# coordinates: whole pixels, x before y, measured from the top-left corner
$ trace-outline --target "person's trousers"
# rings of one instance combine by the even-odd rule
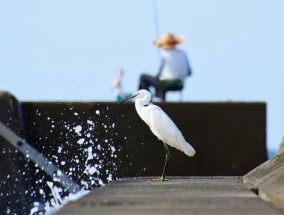
[[[156,94],[159,90],[161,86],[159,78],[154,76],[143,74],[140,76],[139,89],[139,90],[144,89],[150,91],[150,87],[154,87],[156,92],[155,92]]]

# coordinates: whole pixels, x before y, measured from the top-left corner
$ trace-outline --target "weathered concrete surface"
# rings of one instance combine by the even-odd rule
[[[270,202],[277,207],[283,209],[284,211],[284,165],[280,170],[279,174],[275,175],[269,182],[265,183],[261,186],[259,188],[259,194],[260,198],[266,201]]]
[[[246,214],[270,215],[283,214],[283,212],[275,208],[268,203],[261,201],[255,193],[243,187],[238,177],[177,177],[165,182],[152,182],[148,180],[150,178],[128,178],[108,184],[107,186],[94,190],[86,196],[74,202],[67,203],[56,215],[73,215],[78,214],[82,215],[93,214],[151,214],[195,214],[206,215],[219,214],[217,215],[228,214],[232,215],[237,214],[247,215]]]
[[[264,183],[271,180],[272,179],[274,175],[280,174],[284,171],[279,171],[280,167],[284,167],[284,153],[280,153],[275,156],[269,160],[265,162],[248,173],[244,176],[243,177],[243,181],[246,185],[252,189],[256,190]]]
[[[272,158],[250,172],[243,177],[243,181],[245,185],[249,187],[249,188],[258,192],[260,197],[264,200],[272,203],[277,207],[284,209],[284,152],[281,152]]]

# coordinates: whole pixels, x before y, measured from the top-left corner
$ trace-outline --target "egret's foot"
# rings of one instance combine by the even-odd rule
[[[158,178],[150,179],[150,181],[168,181],[168,179],[161,177],[162,178]]]

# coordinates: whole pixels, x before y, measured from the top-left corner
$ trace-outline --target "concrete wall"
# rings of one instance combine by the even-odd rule
[[[60,163],[60,159],[68,162],[60,168],[67,171],[74,162],[69,157],[80,159],[79,166],[84,167],[86,158],[86,147],[93,146],[93,151],[98,154],[96,162],[103,160],[104,169],[114,170],[117,177],[161,175],[164,159],[164,151],[163,144],[152,134],[150,130],[137,114],[133,103],[126,103],[119,106],[115,103],[99,102],[23,102],[25,128],[28,141],[56,163]],[[212,176],[221,175],[225,176],[236,175],[243,175],[267,160],[266,153],[266,103],[238,103],[234,102],[214,103],[188,103],[158,103],[162,108],[173,120],[191,145],[195,148],[197,153],[195,157],[189,158],[181,152],[171,148],[172,157],[169,164],[168,175],[187,175]],[[74,128],[78,125],[82,126],[82,131],[78,133],[74,132]],[[77,144],[80,138],[85,138],[85,144]],[[96,150],[98,143],[104,150]],[[64,153],[58,153],[59,147],[63,148]],[[111,145],[117,149],[113,155]],[[72,175],[76,178],[80,173]],[[91,126],[90,121],[96,122]],[[115,168],[112,163],[116,163]]]
[[[32,190],[30,186],[31,182],[31,172],[27,165],[28,165],[28,161],[25,156],[24,156],[9,144],[0,134],[0,203],[0,214],[7,214],[8,210],[12,214],[28,214],[30,206],[35,198],[35,196],[31,196]],[[13,131],[24,139],[23,121],[21,117],[21,106],[14,96],[11,95],[7,92],[0,92],[0,121]]]

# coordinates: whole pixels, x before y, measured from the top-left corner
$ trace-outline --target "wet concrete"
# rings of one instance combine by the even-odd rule
[[[268,215],[284,214],[284,212],[263,201],[253,192],[244,187],[239,177],[173,177],[169,181],[161,182],[155,182],[149,181],[149,178],[126,178],[119,181],[113,182],[101,188],[94,190],[87,195],[76,201],[68,203],[56,215],[70,215],[105,214],[197,214],[203,215],[212,214],[228,214],[232,215],[237,214],[249,214]]]

